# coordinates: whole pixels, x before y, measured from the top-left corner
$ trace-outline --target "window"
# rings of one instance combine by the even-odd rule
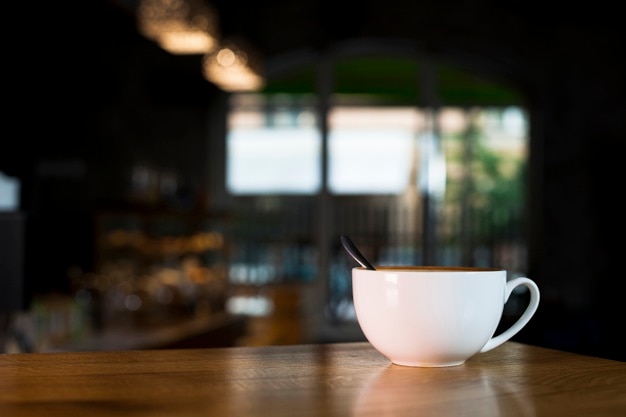
[[[253,95],[234,96],[228,122],[227,145],[227,190],[235,195],[298,194],[311,195],[317,193],[321,186],[320,178],[321,136],[315,122],[315,116],[310,104],[288,97],[280,97],[269,100]]]
[[[0,211],[14,211],[19,209],[19,204],[20,182],[17,178],[10,177],[5,175],[0,171]]]
[[[405,107],[335,107],[329,113],[329,191],[334,194],[397,194],[403,192],[409,185],[412,166],[420,120],[420,114],[415,108]]]
[[[448,104],[436,108],[416,105],[416,97],[401,95],[413,88],[384,90],[395,79],[387,77],[376,83],[347,76],[350,63],[343,61],[334,91],[327,97],[325,138],[319,118],[315,96],[298,89],[293,93],[238,94],[233,96],[228,120],[226,181],[236,215],[233,251],[233,283],[263,285],[288,281],[307,283],[322,282],[326,306],[321,307],[332,321],[354,321],[350,271],[352,262],[338,242],[340,233],[350,235],[370,259],[377,264],[421,264],[426,263],[500,266],[514,273],[525,273],[524,197],[529,119],[514,94],[450,71],[442,71],[447,87],[442,90]],[[413,65],[398,66],[405,69],[402,83],[409,83],[419,66]],[[356,80],[366,89],[375,83],[377,92],[364,93],[355,90]],[[466,94],[473,89],[484,92],[474,103]],[[349,82],[350,92],[340,91],[342,82]],[[359,77],[375,76],[376,72],[360,71]],[[462,84],[457,97],[453,96],[456,82]],[[358,61],[359,70],[372,62]]]

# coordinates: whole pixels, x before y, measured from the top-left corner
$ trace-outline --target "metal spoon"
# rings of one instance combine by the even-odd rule
[[[344,235],[341,235],[341,242],[346,251],[361,265],[365,268],[369,270],[376,270],[372,265],[360,251],[359,251],[350,238]]]

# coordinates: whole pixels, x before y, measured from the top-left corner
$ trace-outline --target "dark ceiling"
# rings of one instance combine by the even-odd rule
[[[263,1],[203,0],[216,12],[222,39],[243,42],[259,57],[270,76],[280,73],[281,68],[300,59],[316,59],[320,53],[341,54],[364,45],[400,49],[416,56],[425,56],[466,71],[526,89],[537,83],[555,63],[556,59],[572,60],[584,58],[593,49],[611,47],[611,43],[625,34],[622,25],[611,23],[617,19],[610,8],[570,2],[547,2],[536,0],[521,2],[505,2],[489,0],[368,0],[357,2],[322,0],[267,0]],[[141,0],[104,0],[133,16]],[[458,94],[471,95],[490,87],[481,81]],[[507,101],[511,98],[510,91],[492,92],[486,96]],[[302,79],[283,80],[288,88],[297,89]],[[392,79],[383,77],[369,83],[395,84]],[[411,69],[405,66],[395,75],[396,80]],[[280,83],[280,78],[275,76],[275,83]],[[402,80],[395,85],[407,85]]]
[[[325,50],[340,42],[356,39],[377,39],[389,41],[403,40],[413,42],[426,51],[445,53],[447,49],[462,48],[479,43],[486,49],[498,48],[504,42],[510,47],[500,52],[523,53],[526,45],[536,45],[537,38],[549,43],[557,32],[577,23],[578,15],[570,6],[565,14],[562,10],[547,11],[538,1],[525,2],[523,7],[505,2],[486,1],[388,0],[351,2],[336,0],[270,0],[262,1],[204,0],[217,13],[221,35],[226,39],[246,39],[266,60],[302,49]],[[135,11],[140,0],[108,0],[131,12]],[[525,52],[537,55],[542,52],[532,48]]]
[[[216,11],[221,39],[244,42],[259,57],[264,71],[271,78],[267,90],[286,88],[296,91],[311,85],[311,65],[302,65],[295,71],[290,70],[300,62],[314,63],[324,56],[340,57],[366,49],[402,51],[404,59],[386,63],[384,67],[365,53],[353,62],[357,69],[344,65],[342,88],[353,92],[356,83],[369,86],[375,91],[414,94],[415,64],[425,57],[433,60],[445,70],[448,95],[458,101],[484,93],[484,101],[504,102],[516,99],[514,91],[536,94],[560,72],[587,66],[614,65],[616,55],[623,55],[625,26],[620,22],[616,7],[600,3],[550,2],[535,0],[520,2],[506,2],[491,0],[366,0],[355,2],[332,0],[203,0]],[[15,66],[16,72],[32,71],[46,77],[30,83],[40,83],[44,89],[62,89],[59,84],[49,87],[48,80],[70,83],[83,76],[86,82],[95,74],[106,89],[106,83],[115,83],[100,61],[115,58],[112,52],[138,36],[135,23],[135,13],[140,0],[68,0],[62,3],[45,3],[32,10],[24,2],[13,6],[23,9],[13,15],[39,30],[38,37],[24,38],[20,52],[25,67]],[[188,73],[201,80],[200,57],[171,56],[160,59],[154,73]],[[116,55],[137,53],[129,47]],[[43,70],[37,67],[41,62],[54,64]],[[172,92],[181,91],[185,86],[173,85]],[[491,83],[497,83],[504,88],[493,89]]]

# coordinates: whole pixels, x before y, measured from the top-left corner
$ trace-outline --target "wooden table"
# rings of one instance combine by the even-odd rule
[[[591,357],[509,342],[492,351],[477,355],[461,366],[445,368],[415,368],[393,365],[365,342],[334,344],[135,351],[7,354],[0,355],[0,417],[32,416],[61,417],[130,416],[272,416],[439,416],[568,416],[626,417],[626,363]]]

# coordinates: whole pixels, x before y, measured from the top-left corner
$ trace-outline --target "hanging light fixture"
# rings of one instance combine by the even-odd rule
[[[202,63],[203,69],[203,73],[206,79],[225,91],[232,92],[257,91],[261,89],[265,83],[264,79],[256,68],[256,64],[244,50],[231,42],[230,44],[223,46],[215,53],[205,55]]]
[[[137,12],[137,23],[139,31],[148,38],[158,43],[160,47],[173,54],[207,54],[216,49],[218,45],[218,26],[216,13],[204,0],[140,0]]]

